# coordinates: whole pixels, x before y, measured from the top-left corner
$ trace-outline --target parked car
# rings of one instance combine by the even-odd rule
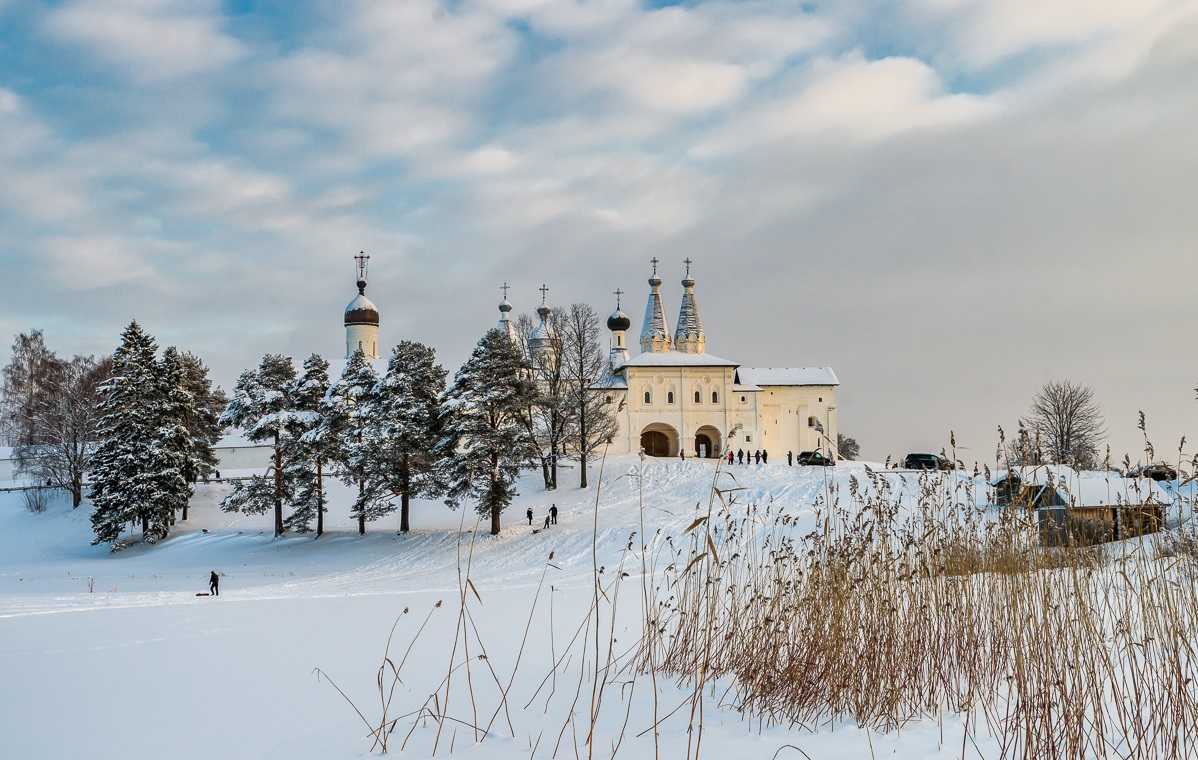
[[[825,456],[821,451],[803,451],[796,458],[796,465],[823,466],[834,466],[834,460]]]
[[[937,470],[955,470],[955,463],[949,459],[938,455],[927,453],[909,453],[904,461],[904,467],[908,469]]]
[[[1173,481],[1178,479],[1178,471],[1165,463],[1146,466],[1137,471],[1133,470],[1131,475],[1140,477],[1149,478],[1157,482]]]

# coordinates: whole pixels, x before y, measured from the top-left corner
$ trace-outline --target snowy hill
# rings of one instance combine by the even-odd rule
[[[459,568],[469,563],[474,626],[486,647],[486,659],[473,661],[476,704],[459,685],[454,706],[463,721],[436,751],[481,758],[574,757],[592,691],[575,661],[553,665],[577,633],[592,601],[592,561],[614,572],[622,560],[635,581],[640,526],[653,554],[707,510],[717,470],[711,461],[647,460],[626,456],[607,460],[598,489],[578,490],[576,472],[562,472],[563,489],[546,494],[535,475],[525,476],[499,536],[475,531],[474,511],[451,511],[439,502],[414,502],[411,534],[399,537],[397,514],[371,524],[363,537],[348,517],[349,493],[337,485],[326,536],[270,536],[271,517],[225,514],[218,509],[226,484],[199,485],[189,520],[157,546],[135,546],[116,554],[92,545],[87,504],[74,512],[61,502],[42,515],[25,512],[17,493],[0,494],[0,652],[6,697],[0,721],[5,757],[254,757],[305,758],[362,757],[371,747],[364,724],[331,684],[312,675],[318,667],[370,716],[380,712],[375,680],[389,632],[404,610],[390,653],[397,659],[430,613],[429,628],[415,641],[391,715],[415,710],[446,676],[458,625]],[[880,755],[904,757],[959,756],[962,734],[954,721],[914,723],[899,735],[874,735],[848,725],[817,734],[751,726],[732,710],[707,715],[703,756],[770,758],[786,744],[797,745],[812,757]],[[869,485],[864,465],[844,462],[833,469],[761,465],[733,466],[718,482],[739,505],[784,506],[795,516],[795,533],[811,529],[815,506]],[[654,757],[651,691],[646,683],[626,694],[610,692],[597,729],[596,756],[609,757],[618,741],[620,757]],[[947,484],[945,510],[986,503],[975,480],[965,475],[891,472],[881,482],[907,498],[931,478]],[[604,638],[633,642],[638,634],[638,602],[630,590],[617,611],[604,620]],[[662,756],[685,757],[687,721],[678,717],[661,725]],[[404,756],[427,756],[437,740],[430,721],[415,730]],[[687,694],[665,681],[658,684],[657,701],[672,710]],[[221,573],[220,598],[200,597],[212,569]],[[489,735],[480,745],[468,725],[487,724],[496,711]],[[550,503],[559,507],[559,525],[541,530]],[[496,685],[515,678],[505,705]],[[536,515],[531,529],[523,515],[530,506]]]

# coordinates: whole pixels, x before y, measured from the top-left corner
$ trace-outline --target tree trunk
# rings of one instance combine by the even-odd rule
[[[542,472],[545,489],[546,491],[553,490],[550,476],[549,465],[549,458],[543,455],[541,457]]]
[[[402,458],[402,464],[405,473],[409,473],[401,497],[400,533],[405,533],[409,532],[409,509],[410,497],[409,493],[410,489],[410,455],[404,454]]]
[[[580,481],[580,488],[588,488],[587,471],[587,433],[586,414],[580,415],[579,426],[579,434],[578,439],[579,443],[580,465],[581,472]]]
[[[359,535],[365,535],[365,511],[364,508],[360,511],[359,518]],[[364,480],[359,479],[358,484],[359,486],[359,498],[364,492]],[[361,502],[360,497],[359,502],[360,504]]]
[[[551,490],[557,490],[557,470],[558,450],[556,441],[551,445],[550,464]]]
[[[585,450],[580,453],[580,467],[581,471],[580,482],[580,488],[584,489],[588,487],[587,472],[587,455]]]
[[[316,484],[318,513],[317,514],[317,522],[315,538],[319,538],[323,533],[323,492],[322,469],[322,463],[319,457],[316,461],[316,472],[317,480]]]
[[[279,432],[275,431],[274,436],[274,470],[275,488],[274,511],[275,522],[274,531],[275,537],[281,536],[283,532],[282,503],[283,477],[281,462],[282,457]]]
[[[81,504],[82,498],[82,475],[76,475],[73,480],[72,485],[72,499],[73,503],[72,508],[76,508]]]
[[[500,511],[497,507],[493,502],[489,504],[491,515],[491,535],[499,535],[501,526],[500,521]],[[496,482],[498,475],[498,469],[499,455],[494,453],[491,455],[492,465],[492,485]],[[495,491],[493,486],[487,498],[491,499]]]

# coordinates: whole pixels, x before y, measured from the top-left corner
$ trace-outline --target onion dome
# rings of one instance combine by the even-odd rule
[[[380,321],[378,309],[364,294],[367,282],[363,277],[356,282],[359,293],[347,306],[345,310],[344,322],[345,326],[356,325],[369,325],[378,326]]]
[[[630,318],[618,308],[607,318],[607,328],[611,331],[625,331],[629,329],[631,325]]]

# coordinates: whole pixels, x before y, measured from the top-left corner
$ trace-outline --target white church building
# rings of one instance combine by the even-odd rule
[[[619,431],[608,449],[610,453],[630,453],[642,450],[648,455],[666,457],[715,457],[729,450],[764,451],[780,459],[790,452],[819,450],[833,457],[838,427],[835,390],[840,381],[829,367],[748,367],[708,353],[688,261],[676,331],[670,334],[657,273],[657,260],[653,258],[653,273],[640,335],[640,354],[631,358],[625,340],[632,321],[618,307],[606,322],[611,334],[609,375],[593,388],[615,406]],[[541,323],[528,338],[531,351],[547,329],[548,307],[538,308]],[[516,338],[509,316],[512,306],[503,298],[499,328]]]

